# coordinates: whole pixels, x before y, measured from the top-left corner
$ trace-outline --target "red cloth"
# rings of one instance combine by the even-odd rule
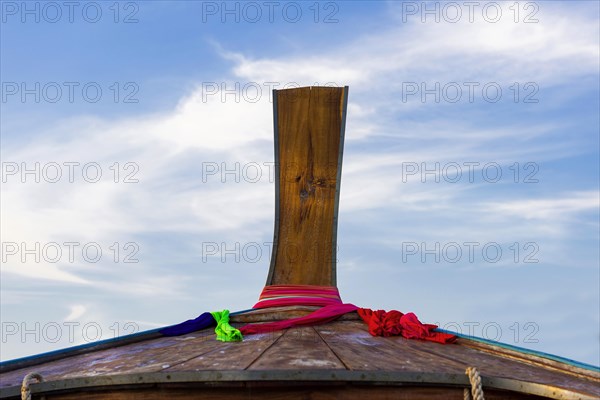
[[[243,326],[239,329],[243,335],[276,331],[296,326],[315,325],[329,322],[336,319],[342,315],[357,310],[357,306],[350,304],[337,304],[325,306],[304,317],[299,317],[286,320],[266,323],[262,323],[248,324]]]
[[[438,327],[435,325],[421,323],[414,313],[410,313],[404,314],[398,311],[394,310],[388,312],[381,310],[374,311],[370,309],[358,308],[357,311],[359,315],[368,326],[370,334],[374,336],[393,336],[400,335],[408,339],[418,339],[436,342],[445,344],[454,342],[458,338],[454,335],[433,331]]]

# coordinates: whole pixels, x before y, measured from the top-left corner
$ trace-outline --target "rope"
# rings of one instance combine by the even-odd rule
[[[468,377],[471,384],[471,389],[470,394],[468,389],[464,389],[464,400],[484,400],[484,396],[482,386],[481,378],[478,371],[475,367],[468,367],[465,372]]]
[[[33,372],[28,374],[24,377],[24,378],[22,382],[21,391],[21,400],[31,400],[32,398],[30,387],[30,381],[35,378],[38,382],[38,383],[44,381],[43,376],[38,373]]]

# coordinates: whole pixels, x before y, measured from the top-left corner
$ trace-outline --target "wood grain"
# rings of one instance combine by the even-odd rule
[[[242,342],[222,342],[211,351],[173,366],[164,371],[190,371],[213,370],[242,370],[247,368],[268,349],[272,347],[284,333],[284,331],[273,332],[246,336]]]
[[[275,236],[277,240],[273,250],[272,263],[268,284],[299,284],[335,286],[335,238],[337,201],[336,190],[338,186],[337,175],[341,165],[340,151],[343,144],[342,137],[344,97],[345,88],[319,87],[306,87],[276,91],[276,143],[278,178],[277,186],[279,191],[278,212]]]
[[[327,345],[313,327],[302,327],[300,328],[288,329],[278,342],[262,354],[261,357],[252,364],[249,369],[254,370],[293,369],[291,370],[306,369],[347,369],[345,367]]]
[[[211,351],[217,351],[226,345],[214,339],[214,329],[208,329],[177,337],[166,337],[128,345],[78,355],[0,374],[0,387],[19,385],[26,374],[34,371],[40,373],[46,381],[58,380],[72,377],[120,374],[135,372],[146,372],[161,371],[172,366]]]
[[[419,352],[406,345],[407,340],[396,337],[389,338],[372,336],[368,333],[365,323],[348,321],[346,322],[335,322],[325,325],[314,327],[324,340],[349,369],[371,371],[376,370],[417,372],[421,371],[460,374],[464,373],[464,369],[461,364],[436,355]]]

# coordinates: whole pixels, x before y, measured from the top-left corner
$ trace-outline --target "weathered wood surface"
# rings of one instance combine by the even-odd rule
[[[600,396],[600,375],[590,372],[588,377],[574,375],[521,360],[505,358],[498,354],[460,344],[448,345],[404,339],[399,337],[372,337],[363,323],[358,321],[337,321],[328,324],[248,336],[244,342],[223,343],[215,340],[212,329],[173,338],[165,337],[70,357],[52,362],[0,374],[0,387],[18,386],[25,375],[30,372],[42,373],[46,381],[59,381],[81,377],[89,379],[127,374],[161,373],[165,375],[176,373],[196,373],[208,371],[243,371],[263,373],[259,379],[271,380],[270,385],[276,385],[279,378],[268,378],[272,371],[323,371],[325,379],[336,371],[356,371],[373,377],[363,382],[383,380],[386,386],[402,383],[390,381],[389,374],[394,372],[411,373],[418,377],[421,373],[463,377],[467,366],[476,366],[485,379],[508,378],[555,387],[590,396]],[[143,398],[134,391],[127,395],[114,393],[101,398]],[[351,398],[336,392],[344,388],[335,388],[324,391],[335,398]],[[402,398],[400,393],[405,393],[408,398],[420,398],[417,392],[407,391],[395,393],[394,398]],[[230,382],[231,387],[242,385],[241,391],[248,397],[247,382]],[[307,388],[307,398],[328,398]],[[491,388],[486,389],[486,398],[526,398],[511,394],[507,397],[487,396]],[[181,396],[189,395],[189,389],[181,388]],[[61,394],[50,398],[76,398]],[[349,382],[337,382],[333,378],[331,383],[349,385]],[[386,389],[382,389],[381,398],[387,398]],[[272,398],[277,398],[279,392],[274,389]],[[288,385],[296,381],[291,374]]]
[[[492,354],[505,359],[511,359],[528,363],[526,364],[535,365],[543,368],[557,371],[561,373],[571,374],[577,376],[584,376],[594,380],[599,378],[598,372],[584,369],[568,364],[537,355],[524,353],[517,350],[513,350],[495,345],[474,340],[460,339],[457,341],[463,346],[483,351],[488,354]]]
[[[214,340],[214,335],[209,329],[197,333],[176,337],[164,337],[143,342],[93,352],[46,363],[39,366],[25,368],[0,374],[0,387],[19,384],[27,372],[34,371],[41,373],[46,381],[64,379],[77,376],[93,376],[134,372],[143,372],[160,371],[194,356],[200,356],[204,353],[213,352],[224,345]]]
[[[438,372],[452,372],[463,371],[469,366],[477,368],[483,376],[518,379],[519,380],[566,388],[573,390],[600,396],[600,374],[589,373],[578,379],[566,373],[525,362],[525,357],[520,361],[462,345],[441,345],[437,343],[409,340],[400,337],[386,338],[370,336],[365,325],[359,322],[338,322],[316,328],[336,353],[341,357],[349,368],[370,370],[375,369],[419,371]]]
[[[265,349],[284,333],[282,331],[265,334],[252,335],[242,342],[217,342],[212,328],[199,332],[177,337],[166,337],[75,356],[47,363],[40,366],[11,371],[0,375],[0,388],[19,384],[28,371],[35,371],[43,375],[46,381],[63,379],[82,376],[112,375],[117,374],[185,370],[190,371],[201,370],[215,370],[244,369],[257,359]]]
[[[386,371],[435,372],[460,373],[464,370],[461,365],[443,358],[415,351],[406,345],[407,340],[403,340],[397,337],[390,338],[380,337],[374,337],[369,334],[364,323],[357,322],[336,323],[315,327],[321,336],[350,370],[363,370],[370,371],[375,370]]]
[[[345,97],[347,88],[322,87],[306,87],[275,91],[275,141],[278,200],[276,211],[275,239],[270,271],[267,284],[296,284],[336,286],[335,264],[335,233],[337,228],[338,172],[341,168],[341,154],[343,146],[343,129],[345,121]]]
[[[168,368],[168,371],[189,371],[212,370],[245,370],[265,353],[284,333],[283,331],[274,332],[247,336],[243,342],[222,342],[211,351],[189,359],[186,361]]]
[[[271,346],[257,361],[253,363],[250,369],[260,369],[264,370],[283,369],[338,369],[345,370],[346,368],[343,363],[329,347],[313,327],[301,327],[303,328],[290,329],[278,340],[275,346]]]

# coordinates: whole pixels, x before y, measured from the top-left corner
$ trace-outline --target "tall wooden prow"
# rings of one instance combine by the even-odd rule
[[[347,87],[306,87],[274,91],[275,179],[276,188],[274,241],[270,269],[266,285],[284,285],[288,284],[336,286],[336,258],[337,222],[348,89]]]

